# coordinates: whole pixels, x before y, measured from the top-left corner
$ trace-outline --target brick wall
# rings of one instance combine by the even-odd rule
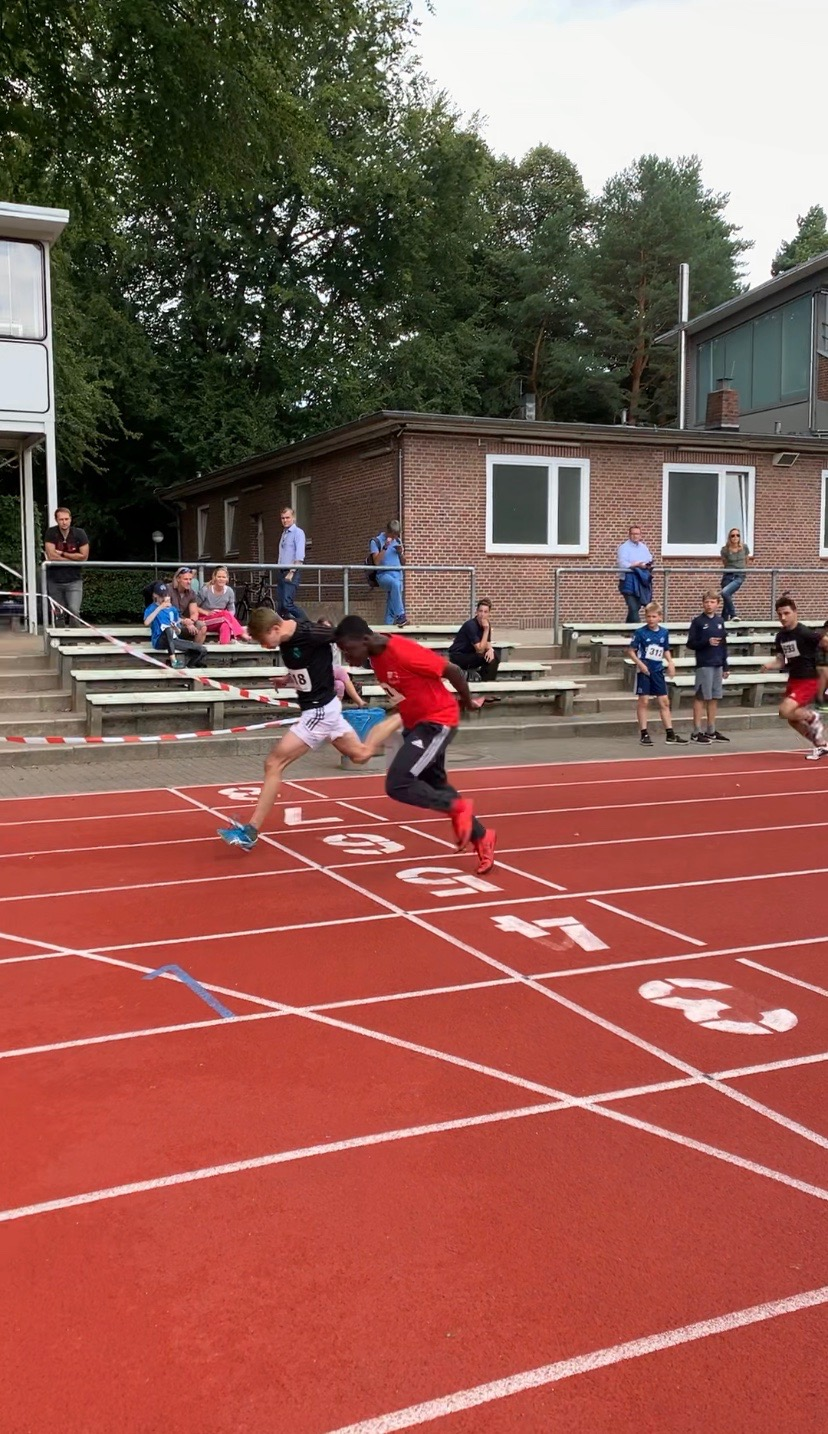
[[[828,464],[828,444],[825,457],[802,453],[793,470],[774,468],[771,454],[745,450],[720,452],[705,447],[694,450],[595,442],[582,446],[526,443],[415,433],[404,436],[404,525],[408,561],[476,564],[478,594],[492,598],[501,625],[551,626],[555,569],[573,571],[560,582],[562,621],[622,620],[625,610],[614,573],[583,575],[574,571],[585,566],[611,566],[630,522],[638,522],[657,562],[661,564],[662,474],[664,463],[755,467],[756,473],[755,549],[757,566],[769,567],[785,561],[792,567],[822,567],[823,573],[810,579],[782,573],[776,590],[791,587],[807,615],[828,616],[828,562],[819,559],[821,472]],[[485,551],[486,455],[501,453],[590,459],[590,546],[589,555],[541,557],[487,555]],[[700,608],[700,592],[721,574],[718,560],[666,558],[669,567],[683,570],[669,576],[668,611],[680,617]],[[440,581],[438,591],[427,592],[421,577],[407,580],[410,612],[448,621],[458,616],[458,583]],[[770,616],[770,577],[752,573],[736,599],[737,612],[748,618]],[[656,576],[655,595],[663,597],[662,576]]]
[[[403,533],[408,564],[475,565],[477,594],[493,599],[499,625],[546,627],[552,624],[555,569],[563,569],[560,612],[562,621],[622,620],[625,609],[614,573],[587,575],[575,571],[588,565],[612,567],[630,521],[638,522],[658,564],[661,560],[662,471],[664,463],[743,466],[756,469],[755,551],[758,566],[821,567],[820,575],[804,578],[780,571],[776,592],[790,587],[807,617],[828,617],[828,560],[819,560],[821,472],[828,467],[828,443],[824,455],[803,452],[791,470],[774,467],[771,452],[752,452],[747,434],[744,449],[720,451],[700,442],[697,449],[646,445],[631,432],[626,442],[543,443],[406,430],[403,434]],[[237,496],[238,563],[254,560],[255,514],[263,514],[266,561],[276,562],[282,504],[291,502],[291,481],[311,478],[308,563],[363,562],[370,538],[398,511],[397,440],[391,439],[360,443],[319,459],[306,459],[189,499],[182,516],[183,550],[191,559],[196,550],[196,507],[209,503],[208,550],[211,562],[223,561],[223,499]],[[591,460],[590,547],[588,555],[539,557],[487,555],[485,551],[486,455],[491,453]],[[460,621],[467,615],[469,586],[464,574],[406,576],[406,605],[413,620]],[[718,560],[669,558],[668,615],[682,617],[699,608],[701,592],[721,575]],[[767,619],[771,613],[771,577],[752,572],[735,601],[740,617]],[[341,577],[328,574],[319,602],[316,579],[306,575],[301,600],[308,611],[336,616],[342,609]],[[381,621],[385,600],[356,573],[352,575],[349,608]],[[656,575],[655,596],[663,598],[662,576]]]

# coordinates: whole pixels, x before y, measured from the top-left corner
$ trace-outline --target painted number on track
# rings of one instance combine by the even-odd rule
[[[325,843],[351,854],[374,856],[404,852],[404,846],[382,835],[362,832],[353,833],[336,833],[323,838]]]
[[[578,946],[587,951],[593,951],[610,949],[606,943],[573,917],[544,918],[534,921],[529,921],[512,914],[500,914],[490,917],[495,925],[502,931],[520,934],[529,939],[545,938],[551,930],[560,930],[570,943]]]
[[[501,888],[470,873],[459,872],[453,868],[429,867],[417,867],[397,872],[397,878],[403,881],[428,888],[430,894],[442,899],[449,899],[466,895],[470,892],[498,892]]]
[[[639,987],[639,995],[658,1005],[681,1011],[688,1020],[712,1030],[744,1035],[765,1035],[790,1031],[797,1023],[798,1017],[788,1009],[780,1008],[757,1012],[758,1020],[737,1016],[739,1005],[744,1006],[747,998],[727,984],[710,980],[687,978],[671,978],[648,981]],[[681,995],[682,991],[730,993],[731,1000],[722,995]]]
[[[255,785],[249,786],[232,787],[219,790],[219,795],[228,798],[232,801],[243,801],[254,800],[258,798],[262,787]]]

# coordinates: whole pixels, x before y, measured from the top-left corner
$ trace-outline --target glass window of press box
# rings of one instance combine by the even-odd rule
[[[43,248],[37,243],[0,239],[0,339],[43,340],[46,336],[45,280]]]
[[[708,393],[715,390],[718,380],[726,378],[739,394],[740,412],[747,413],[770,409],[806,399],[809,393],[811,342],[811,297],[806,295],[781,306],[712,340],[700,344],[697,353],[696,422],[704,423]]]

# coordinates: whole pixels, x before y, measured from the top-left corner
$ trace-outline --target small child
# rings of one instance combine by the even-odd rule
[[[166,584],[159,582],[152,585],[151,599],[143,614],[143,623],[151,629],[152,648],[171,657],[171,666],[176,668],[205,666],[207,661],[206,650],[202,645],[180,637],[180,616],[177,608],[172,604],[169,590]]]
[[[695,683],[693,707],[693,729],[690,741],[701,744],[728,742],[729,738],[717,730],[716,723],[717,708],[723,692],[723,679],[728,678],[728,655],[726,626],[718,612],[719,594],[711,589],[703,594],[703,612],[691,621],[686,646],[695,653]]]
[[[667,743],[684,743],[688,740],[673,731],[664,671],[666,664],[667,674],[673,679],[675,672],[670,646],[669,632],[662,622],[662,610],[656,602],[650,602],[644,609],[646,624],[634,633],[628,652],[635,664],[638,674],[636,680],[637,713],[641,745],[648,747],[653,745],[648,730],[648,711],[650,697],[657,697],[660,719],[665,730]]]

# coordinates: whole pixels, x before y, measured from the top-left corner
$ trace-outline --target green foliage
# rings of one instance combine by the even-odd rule
[[[699,313],[736,295],[740,285],[739,258],[750,246],[722,216],[728,197],[704,189],[698,157],[670,161],[649,155],[608,181],[597,207],[594,243],[589,252],[584,291],[584,318],[621,389],[631,419],[663,424],[675,422],[675,348],[655,346],[655,339],[677,323],[678,265],[688,261],[691,275],[691,313]]]
[[[94,556],[144,557],[153,527],[173,531],[173,516],[156,494],[172,483],[384,407],[512,415],[526,392],[535,396],[538,418],[606,422],[623,406],[659,421],[672,416],[671,355],[651,342],[674,319],[677,264],[691,262],[695,310],[735,293],[742,244],[722,217],[723,198],[703,190],[698,161],[645,158],[610,182],[596,205],[567,156],[541,145],[517,162],[491,155],[473,122],[463,123],[445,96],[435,93],[415,61],[407,0],[175,0],[6,0],[0,32],[0,195],[12,200],[70,207],[72,219],[53,256],[60,495],[91,535]]]
[[[812,206],[804,216],[797,216],[797,232],[794,238],[781,245],[772,263],[771,273],[774,277],[828,251],[828,217],[822,206]]]
[[[85,569],[83,573],[83,588],[82,615],[84,620],[95,625],[102,623],[136,624],[141,622],[145,606],[143,598],[143,587],[156,579],[154,569],[148,566],[146,570],[117,570]]]

